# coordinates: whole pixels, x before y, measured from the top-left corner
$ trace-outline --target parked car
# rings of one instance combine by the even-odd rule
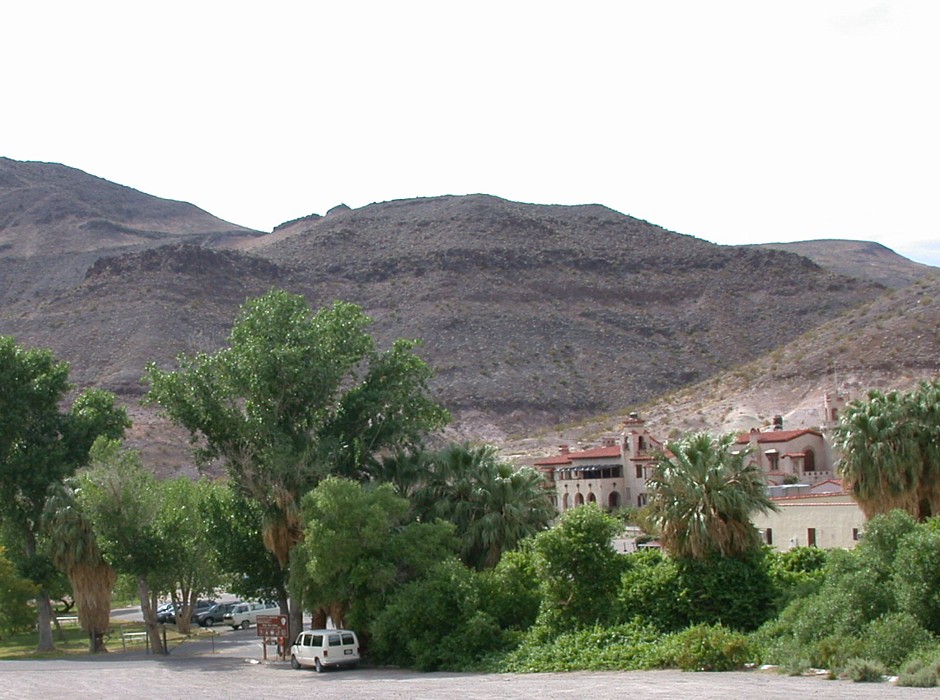
[[[318,673],[330,667],[356,667],[360,660],[359,641],[354,631],[342,629],[319,629],[300,632],[291,648],[291,664],[294,669],[305,667],[313,667]]]
[[[235,605],[230,612],[225,613],[223,617],[224,624],[229,625],[234,629],[248,629],[251,625],[256,624],[258,615],[276,615],[280,614],[280,608],[276,603],[265,601],[258,602],[242,602]]]
[[[216,624],[223,622],[224,615],[229,612],[242,601],[234,601],[225,603],[217,603],[207,608],[196,613],[193,617],[193,621],[204,627],[211,627]]]
[[[177,623],[176,614],[178,612],[174,603],[169,603],[164,606],[161,606],[162,610],[158,609],[157,618],[157,623]],[[196,617],[198,613],[207,609],[216,604],[215,600],[197,600],[196,604],[191,613],[191,621],[195,621]]]

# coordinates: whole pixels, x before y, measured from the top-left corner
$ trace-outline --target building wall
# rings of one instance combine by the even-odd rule
[[[863,530],[866,520],[861,510],[850,496],[843,494],[773,499],[780,512],[757,515],[753,519],[753,524],[765,538],[768,527],[773,532],[771,546],[779,551],[785,551],[797,546],[810,546],[810,530],[815,530],[815,546],[825,549],[838,548],[854,548],[858,541],[857,537]]]

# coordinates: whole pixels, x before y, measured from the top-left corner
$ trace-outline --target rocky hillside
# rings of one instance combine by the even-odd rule
[[[189,204],[160,200],[63,166],[0,160],[0,331],[28,345],[48,347],[72,364],[75,382],[118,391],[136,419],[131,438],[161,474],[188,467],[185,440],[138,402],[144,365],[152,360],[169,367],[179,352],[211,351],[222,346],[241,302],[276,286],[306,295],[314,307],[342,299],[359,303],[375,320],[373,331],[382,347],[401,336],[422,339],[420,351],[437,371],[433,389],[456,417],[451,436],[510,445],[516,436],[544,434],[546,426],[581,423],[643,406],[665,426],[703,424],[739,411],[761,414],[785,409],[747,406],[745,400],[769,371],[768,395],[825,376],[843,344],[873,367],[900,376],[929,370],[933,336],[909,312],[918,284],[886,295],[874,268],[847,277],[790,251],[718,246],[597,206],[549,206],[514,203],[491,196],[439,197],[381,203],[355,210],[342,206],[287,223],[265,235],[223,222]],[[877,327],[868,315],[851,323],[842,316],[865,302],[903,319],[882,336],[866,335]],[[728,370],[749,376],[747,386],[735,395]],[[785,362],[795,337],[801,339],[802,363]],[[741,368],[777,357],[773,371]],[[915,353],[896,350],[914,347],[914,332],[928,339]],[[831,327],[824,347],[811,339]],[[704,393],[714,394],[715,409],[706,409]],[[597,431],[606,419],[589,423],[584,432]]]
[[[0,304],[8,305],[26,301],[27,308],[35,301],[79,283],[87,270],[99,257],[179,242],[187,242],[205,245],[234,245],[240,240],[261,234],[246,228],[223,221],[190,204],[158,198],[93,176],[76,169],[57,164],[17,161],[0,157],[0,281]]]
[[[910,261],[877,242],[823,239],[788,243],[759,244],[755,247],[782,250],[807,257],[822,267],[844,275],[871,280],[890,288],[902,288],[908,286],[924,275],[935,273],[937,268]]]

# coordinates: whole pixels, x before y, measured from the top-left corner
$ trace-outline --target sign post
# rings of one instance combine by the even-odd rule
[[[278,655],[282,661],[286,658],[286,645],[288,630],[288,615],[258,615],[256,623],[257,636],[263,639],[263,657],[266,662],[267,658],[267,646],[272,640],[276,640],[278,645]]]

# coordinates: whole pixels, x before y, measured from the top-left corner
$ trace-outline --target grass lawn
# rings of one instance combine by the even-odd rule
[[[24,632],[0,638],[0,660],[20,659],[65,658],[69,656],[89,654],[89,640],[87,634],[75,624],[69,624],[53,630],[54,651],[40,653],[36,652],[38,637],[35,631]],[[112,620],[111,631],[104,644],[110,653],[120,653],[134,651],[143,651],[146,647],[145,637],[124,635],[145,632],[146,628],[142,622],[133,622]],[[174,625],[166,625],[166,641],[170,647],[187,637],[178,633]],[[200,627],[194,626],[190,637],[205,633]]]

